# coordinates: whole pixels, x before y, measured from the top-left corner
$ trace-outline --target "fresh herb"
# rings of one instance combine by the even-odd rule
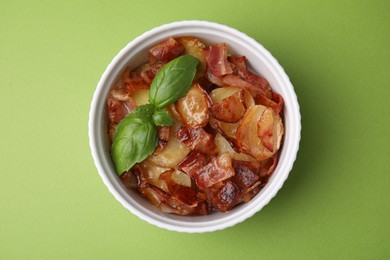
[[[155,125],[160,126],[170,126],[172,125],[174,120],[173,119],[166,110],[159,110],[155,112],[152,117],[155,124]]]
[[[117,126],[111,150],[112,156],[117,172],[119,175],[128,170],[136,163],[143,161],[148,155],[152,153],[156,146],[158,141],[157,129],[152,120],[152,115],[149,107],[140,106],[132,113],[126,116]]]
[[[171,126],[174,120],[164,108],[186,95],[191,85],[196,72],[196,68],[199,61],[195,58],[189,55],[185,55],[177,58],[164,65],[156,75],[151,84],[149,94],[149,102],[151,103],[139,107],[120,121],[116,128],[111,149],[112,156],[118,175],[128,170],[136,164],[147,158],[154,150],[158,142],[158,137],[157,126]]]
[[[157,74],[151,84],[149,94],[149,101],[153,104],[158,108],[162,108],[167,106],[175,102],[180,98],[186,95],[190,87],[196,72],[196,68],[198,64],[198,60],[192,56],[188,55],[183,55],[173,60],[164,66]]]

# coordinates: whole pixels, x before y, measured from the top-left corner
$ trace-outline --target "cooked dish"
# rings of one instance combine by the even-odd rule
[[[130,64],[112,87],[107,100],[108,134],[112,144],[112,156],[121,180],[127,188],[136,190],[164,213],[172,213],[180,215],[205,215],[217,210],[224,212],[230,210],[236,205],[250,201],[264,186],[276,167],[284,132],[282,113],[284,103],[282,96],[273,92],[267,80],[249,70],[244,56],[231,55],[225,42],[207,46],[200,39],[189,36],[165,39],[150,48],[147,54],[149,62],[135,68]],[[180,85],[188,85],[184,92]],[[192,75],[190,67],[194,68]]]

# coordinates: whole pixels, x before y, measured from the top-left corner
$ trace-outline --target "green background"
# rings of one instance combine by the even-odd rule
[[[390,96],[390,18],[388,1],[249,1],[198,0],[190,2],[180,1],[8,1],[0,0],[0,159],[0,259],[390,259],[390,188],[390,146],[388,105]],[[289,75],[297,93],[302,113],[302,138],[298,157],[288,180],[272,202],[253,217],[242,223],[222,231],[203,234],[184,234],[163,230],[148,224],[129,212],[107,191],[94,166],[88,144],[88,112],[93,93],[101,75],[112,58],[130,41],[145,31],[165,23],[188,19],[210,20],[234,27],[253,37],[267,48],[279,61]]]

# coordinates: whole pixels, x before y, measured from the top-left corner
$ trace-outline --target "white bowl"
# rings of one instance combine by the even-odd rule
[[[108,189],[123,206],[142,219],[161,228],[182,232],[208,232],[227,228],[243,221],[262,209],[276,194],[282,186],[293,166],[299,147],[301,124],[301,119],[296,95],[287,75],[277,61],[262,45],[243,33],[229,27],[215,23],[203,21],[181,21],[160,26],[149,31],[136,38],[121,50],[108,66],[100,79],[93,97],[89,115],[89,141],[94,162],[100,175]],[[123,69],[130,64],[133,68],[147,61],[147,51],[152,45],[169,37],[185,36],[183,35],[191,35],[199,38],[207,44],[227,42],[229,53],[244,55],[247,59],[250,69],[266,78],[274,91],[282,95],[285,101],[284,114],[285,134],[278,165],[266,185],[250,202],[236,206],[231,211],[224,213],[217,212],[206,216],[179,216],[161,213],[159,209],[142,197],[135,191],[126,189],[117,175],[110,154],[110,147],[107,132],[106,107],[106,99],[111,86]]]

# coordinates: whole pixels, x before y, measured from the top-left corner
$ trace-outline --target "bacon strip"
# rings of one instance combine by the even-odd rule
[[[170,38],[166,40],[162,42],[161,42],[149,49],[149,59],[151,64],[153,64],[159,61],[163,63],[166,63],[173,59],[177,57],[184,51],[184,47],[178,42],[174,39]]]
[[[272,99],[270,99],[263,95],[259,95],[255,96],[255,100],[256,104],[260,104],[265,106],[270,107],[277,113],[280,114],[283,108],[284,104],[284,100],[282,96],[276,93],[272,93]]]
[[[260,179],[263,181],[261,182],[265,182],[267,181],[269,176],[272,174],[276,167],[279,159],[279,153],[277,153],[270,158],[262,162],[262,164],[259,173]]]
[[[233,166],[235,170],[236,174],[232,177],[232,179],[237,186],[242,190],[244,191],[248,189],[259,180],[259,178],[258,173],[260,169],[260,163],[254,162],[250,162],[233,160]]]
[[[139,72],[142,78],[147,84],[151,84],[155,76],[162,67],[163,65],[162,63],[158,63],[150,64],[149,63],[142,66]]]
[[[210,71],[217,77],[233,73],[233,71],[227,59],[227,47],[225,43],[222,43],[218,44],[212,45],[204,49],[203,50],[203,51],[205,55],[207,65]]]
[[[247,70],[246,60],[245,56],[231,56],[227,59],[234,65],[234,73],[238,75],[243,78],[245,77],[245,74]]]
[[[206,206],[203,200],[197,196],[198,192],[190,188],[184,186],[180,187],[176,187],[170,186],[171,190],[169,192],[174,194],[169,194],[160,189],[145,182],[144,182],[139,185],[138,191],[154,205],[158,207],[165,213],[174,213],[179,215],[198,214],[204,215],[207,214]]]
[[[217,194],[213,199],[213,203],[217,208],[223,212],[227,211],[234,207],[237,203],[237,199],[240,193],[240,191],[236,184],[230,181],[227,181],[227,182],[224,186]]]
[[[191,151],[188,155],[183,161],[179,163],[178,168],[180,170],[184,172],[190,176],[191,177],[195,175],[197,171],[209,162],[209,159],[204,155],[197,151]]]
[[[115,124],[115,125],[119,123],[126,115],[133,111],[136,107],[135,103],[134,102],[131,97],[126,101],[118,101],[120,100],[113,98],[115,97],[109,97],[107,100],[108,113],[108,117],[111,123]]]
[[[204,154],[209,155],[215,155],[219,152],[217,152],[217,148],[214,142],[214,137],[210,134],[206,132],[203,128],[199,127],[195,128],[191,128],[181,127],[174,135],[181,141],[189,148],[192,150],[196,150],[199,151]]]
[[[155,150],[154,153],[158,153],[162,151],[167,145],[169,140],[170,132],[170,127],[166,126],[159,126],[157,127],[158,133],[158,137],[159,137],[158,141],[158,145]]]
[[[254,96],[260,95],[267,96],[267,94],[264,89],[261,88],[252,84],[240,77],[241,76],[230,74],[232,75],[227,75],[223,77],[223,83],[226,85],[239,87],[243,88],[247,90]]]
[[[272,91],[267,80],[264,78],[260,76],[253,73],[247,69],[246,59],[245,56],[231,56],[233,57],[229,57],[229,59],[234,65],[236,74],[249,83],[264,90],[265,93],[268,98],[271,98]]]
[[[200,190],[204,190],[233,176],[235,172],[232,166],[232,162],[229,154],[227,153],[221,155],[215,156],[208,158],[202,154],[193,150],[187,157],[184,161],[179,164],[179,169],[187,174],[194,179],[197,185]]]

